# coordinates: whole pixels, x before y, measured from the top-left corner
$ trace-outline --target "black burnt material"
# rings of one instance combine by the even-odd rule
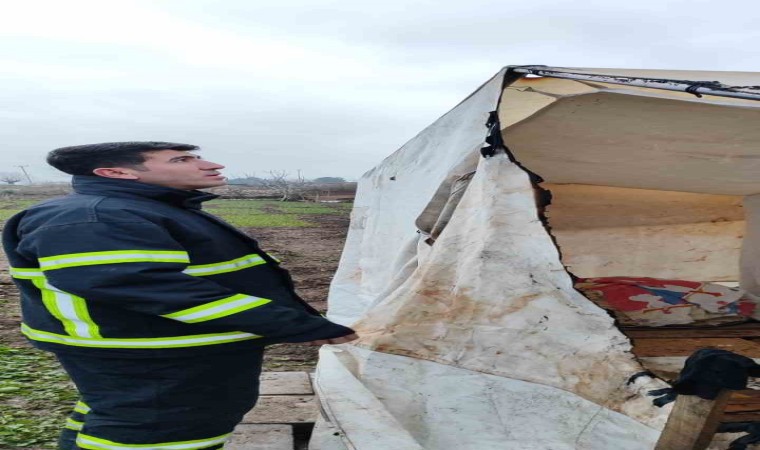
[[[534,189],[539,219],[542,223],[557,249],[561,261],[562,258],[562,251],[557,242],[555,237],[551,232],[551,227],[545,214],[547,207],[552,203],[552,194],[550,190],[543,188],[539,185],[545,181],[541,176],[530,170],[520,163],[515,157],[511,150],[505,144],[501,131],[501,125],[499,120],[498,111],[494,110],[489,113],[488,119],[485,126],[489,129],[485,141],[486,145],[480,149],[481,155],[485,158],[493,157],[497,152],[504,152],[512,163],[516,165],[526,172]],[[508,78],[505,78],[504,85],[508,84]],[[574,275],[568,272],[573,279],[577,279]]]
[[[717,81],[705,81],[668,79],[644,77],[632,77],[628,76],[573,72],[553,69],[546,66],[509,66],[506,74],[527,73],[542,77],[565,78],[580,81],[584,81],[631,85],[638,83],[648,88],[674,90],[683,90],[699,97],[703,96],[696,89],[703,88],[710,89],[709,95],[717,95],[755,100],[760,100],[756,91],[760,90],[760,86],[735,86],[725,85]],[[686,85],[686,89],[681,88]]]
[[[717,431],[719,433],[735,433],[744,432],[749,433],[745,436],[743,436],[731,442],[731,443],[727,450],[747,450],[749,445],[760,443],[760,423],[756,422],[738,422],[734,423],[724,423],[720,425]]]
[[[488,128],[488,132],[485,141],[487,145],[481,148],[481,155],[486,158],[494,156],[498,150],[506,150],[502,137],[498,115],[497,111],[491,111],[485,126]]]
[[[485,139],[485,145],[480,149],[481,155],[485,158],[491,157],[500,152],[504,152],[508,157],[511,162],[517,165],[529,175],[531,182],[534,186],[544,182],[542,177],[523,166],[514,156],[512,152],[506,145],[503,139],[501,131],[501,126],[497,111],[491,111],[485,126],[489,129]]]
[[[709,400],[715,399],[721,390],[739,390],[746,389],[748,378],[760,376],[760,365],[750,358],[724,350],[707,348],[698,350],[688,358],[676,381],[672,384],[672,388],[649,391],[649,395],[659,397],[652,401],[656,406],[660,407],[675,400],[678,395],[695,395],[701,398]]]
[[[716,81],[703,81],[701,82],[696,82],[685,89],[685,92],[692,94],[699,98],[702,98],[702,94],[698,93],[698,89],[701,88],[721,89],[723,86],[720,82]]]

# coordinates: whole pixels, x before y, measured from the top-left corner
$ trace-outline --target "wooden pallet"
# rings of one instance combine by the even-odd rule
[[[309,434],[319,413],[311,382],[310,374],[305,372],[264,372],[261,377],[260,394],[256,407],[247,413],[235,430],[231,439],[224,447],[228,450],[296,450],[306,448]]]

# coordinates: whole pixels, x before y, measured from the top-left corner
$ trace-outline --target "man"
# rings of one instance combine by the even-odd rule
[[[219,165],[194,155],[197,146],[162,142],[120,142],[60,148],[49,153],[47,163],[73,176],[74,194],[38,204],[8,220],[2,237],[14,279],[22,294],[23,332],[37,348],[54,352],[82,395],[61,436],[61,449],[220,449],[238,422],[256,402],[263,347],[270,343],[305,342],[313,345],[345,343],[357,338],[352,329],[328,321],[296,295],[289,274],[250,237],[201,209],[201,203],[216,196],[195,190],[226,184]]]

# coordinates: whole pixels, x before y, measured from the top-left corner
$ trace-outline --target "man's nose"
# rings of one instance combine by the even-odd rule
[[[201,168],[207,170],[223,169],[226,167],[222,165],[217,163],[205,160],[199,160],[202,164],[201,163]]]

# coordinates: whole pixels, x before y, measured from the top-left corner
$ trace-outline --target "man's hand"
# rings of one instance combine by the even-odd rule
[[[331,339],[317,340],[303,343],[306,345],[313,346],[317,346],[333,344],[340,344],[349,342],[358,339],[358,335],[354,333],[348,335]]]

